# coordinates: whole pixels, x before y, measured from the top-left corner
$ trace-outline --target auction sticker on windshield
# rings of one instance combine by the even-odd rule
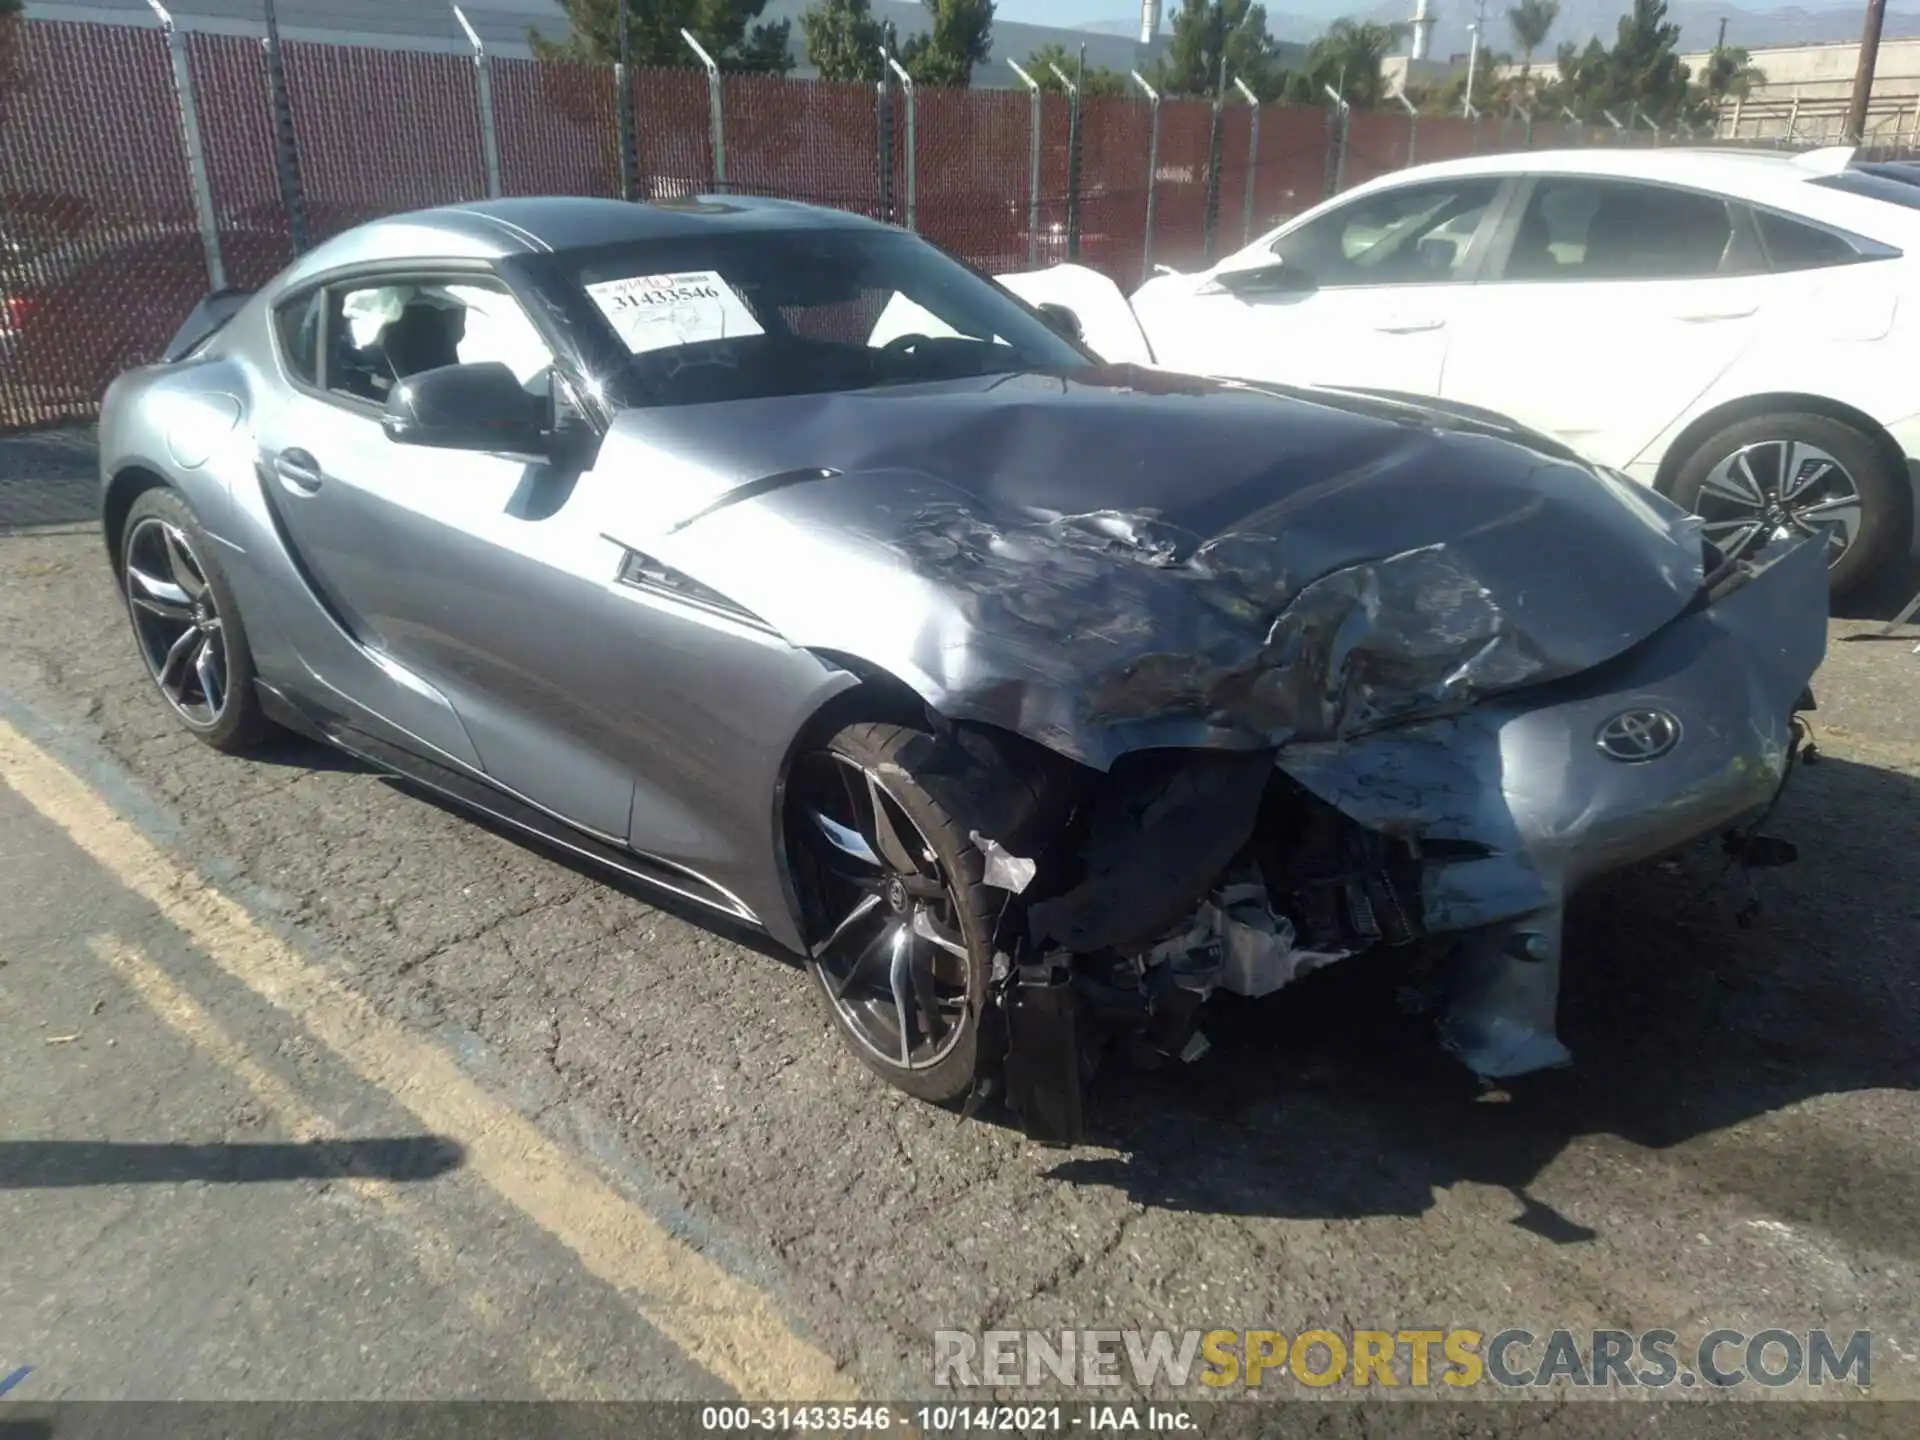
[[[631,352],[635,353],[765,333],[737,292],[717,272],[700,271],[627,277],[586,285],[587,292]]]

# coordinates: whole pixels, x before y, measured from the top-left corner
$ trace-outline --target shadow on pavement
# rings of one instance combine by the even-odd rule
[[[96,449],[91,427],[67,428],[0,436],[0,534],[20,529],[96,521],[99,509]]]
[[[1782,1222],[1807,1222],[1872,1249],[1920,1257],[1920,1201],[1911,1154],[1856,1127],[1821,1127],[1807,1120],[1758,1135],[1722,1132],[1827,1095],[1920,1088],[1920,997],[1913,975],[1920,786],[1904,775],[1828,757],[1799,776],[1771,831],[1799,844],[1799,864],[1754,877],[1766,909],[1752,931],[1733,922],[1746,893],[1738,872],[1707,894],[1726,862],[1716,853],[1623,874],[1583,896],[1569,922],[1560,1032],[1576,1056],[1572,1069],[1529,1077],[1489,1095],[1433,1042],[1433,1019],[1395,1004],[1403,969],[1389,956],[1347,961],[1263,1001],[1221,1004],[1208,1030],[1215,1050],[1197,1065],[1166,1072],[1111,1071],[1099,1077],[1092,1140],[1122,1152],[1121,1158],[1068,1158],[1049,1172],[1056,1180],[1116,1187],[1142,1205],[1195,1212],[1323,1219],[1422,1214],[1440,1189],[1464,1182],[1507,1188],[1517,1202],[1514,1223],[1561,1245],[1597,1235],[1529,1193],[1541,1173],[1577,1137],[1610,1135],[1654,1151],[1689,1146],[1675,1162],[1691,1189],[1744,1195]]]
[[[41,1140],[0,1140],[0,1190],[51,1189],[104,1185],[191,1182],[230,1184],[312,1179],[369,1178],[399,1181],[427,1181],[460,1167],[465,1153],[458,1143],[435,1135],[284,1143],[131,1143]]]

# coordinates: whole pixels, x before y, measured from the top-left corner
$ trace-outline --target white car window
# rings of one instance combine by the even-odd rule
[[[1589,281],[1694,278],[1742,273],[1755,267],[1739,248],[1727,203],[1717,196],[1671,187],[1583,177],[1549,178],[1538,181],[1522,214],[1501,278],[1512,281]]]
[[[1270,249],[1292,273],[1321,288],[1390,284],[1438,283],[1454,280],[1464,272],[1482,216],[1501,188],[1498,177],[1472,177],[1451,181],[1402,186],[1368,195],[1320,216],[1276,239]]]

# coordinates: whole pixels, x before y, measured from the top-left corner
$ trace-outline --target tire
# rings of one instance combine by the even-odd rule
[[[1912,527],[1912,491],[1903,467],[1895,467],[1875,439],[1843,421],[1810,413],[1788,412],[1743,420],[1710,436],[1685,459],[1669,492],[1675,502],[1709,520],[1711,537],[1722,544],[1743,532],[1729,527],[1750,508],[1729,494],[1729,487],[1746,491],[1745,475],[1759,480],[1763,499],[1777,497],[1782,475],[1825,476],[1811,481],[1803,503],[1772,512],[1749,549],[1757,550],[1771,525],[1788,524],[1801,531],[1839,514],[1840,487],[1849,486],[1858,499],[1858,523],[1851,542],[1834,554],[1829,585],[1836,598],[1856,593],[1908,544]],[[1818,469],[1821,458],[1831,461],[1839,475]],[[1770,514],[1753,506],[1756,517]],[[1744,455],[1745,472],[1737,465]]]
[[[1005,896],[983,885],[984,861],[965,830],[913,778],[906,757],[930,738],[921,731],[893,724],[865,722],[841,728],[824,746],[799,758],[788,788],[797,885],[806,902],[809,964],[835,1029],[862,1063],[900,1090],[935,1104],[955,1101],[970,1092],[982,1069],[981,1020],[990,969],[994,925]],[[958,1006],[940,1018],[945,1033],[915,1046],[922,1013],[916,1001],[912,1016],[897,998],[894,1034],[907,1036],[910,1064],[883,1053],[887,1036],[875,1034],[872,1017],[887,1010],[886,995],[860,1000],[869,987],[857,981],[844,992],[853,1002],[836,997],[836,985],[849,977],[841,952],[858,947],[872,925],[879,949],[866,952],[884,961],[893,954],[889,937],[914,930],[897,897],[883,898],[895,871],[882,866],[878,885],[883,897],[853,931],[841,923],[865,901],[844,875],[864,875],[868,867],[823,839],[816,812],[862,832],[859,777],[880,786],[895,838],[914,852],[923,890],[939,889],[945,904],[908,895],[906,904],[925,908],[942,940],[907,938],[911,963],[938,971],[939,1003]],[[844,805],[835,805],[825,766],[845,788]],[[888,847],[867,837],[875,856]],[[878,978],[869,960],[863,973]],[[955,940],[966,953],[952,953]]]
[[[255,690],[256,674],[239,609],[213,543],[182,496],[168,488],[154,488],[139,495],[129,510],[121,537],[120,565],[122,589],[138,650],[150,676],[180,723],[205,743],[222,752],[239,753],[256,747],[274,731]],[[188,599],[185,607],[151,581],[173,585]],[[204,672],[194,662],[204,651],[210,655]]]

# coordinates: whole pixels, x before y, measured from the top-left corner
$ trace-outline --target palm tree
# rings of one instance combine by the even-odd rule
[[[1328,85],[1354,105],[1364,108],[1378,105],[1385,96],[1380,64],[1410,29],[1405,23],[1384,24],[1341,18],[1331,23],[1326,32],[1309,45],[1306,71],[1293,88],[1305,92],[1289,97],[1318,104],[1324,95],[1319,86]]]
[[[1524,91],[1530,76],[1532,55],[1545,43],[1558,18],[1560,11],[1559,0],[1521,0],[1506,12],[1511,35],[1524,54],[1521,81]]]
[[[1747,99],[1754,87],[1766,83],[1766,75],[1752,60],[1749,52],[1744,47],[1728,46],[1714,51],[1708,64],[1704,87],[1710,99],[1716,101],[1727,98]]]

